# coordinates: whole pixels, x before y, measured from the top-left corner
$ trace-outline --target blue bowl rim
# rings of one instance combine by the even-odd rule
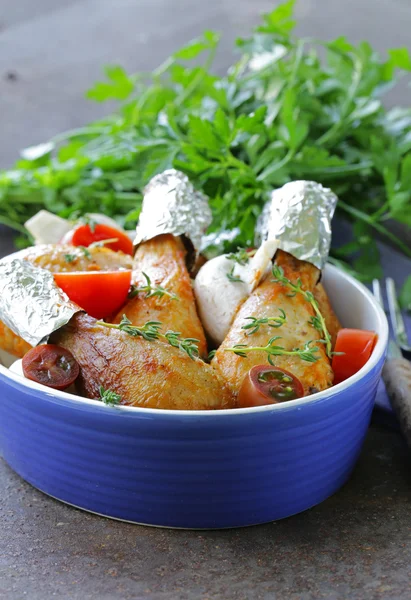
[[[349,286],[357,288],[362,294],[377,317],[378,326],[377,330],[378,338],[377,343],[369,360],[360,371],[348,379],[326,390],[298,399],[283,403],[245,408],[210,410],[180,410],[125,406],[109,406],[98,400],[90,399],[60,391],[51,389],[32,381],[24,379],[19,375],[0,364],[0,375],[15,382],[20,387],[27,388],[44,394],[45,399],[50,400],[57,399],[68,406],[79,408],[79,403],[98,410],[121,411],[135,416],[140,415],[163,415],[180,417],[199,417],[211,419],[230,415],[233,419],[253,413],[262,413],[288,410],[323,401],[352,388],[369,374],[378,364],[385,355],[388,344],[389,334],[389,327],[385,313],[378,302],[367,288],[363,284],[347,273],[342,271],[333,265],[327,263],[327,269],[346,280]]]

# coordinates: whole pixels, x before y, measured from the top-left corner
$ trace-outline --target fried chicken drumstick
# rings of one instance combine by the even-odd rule
[[[157,340],[148,341],[139,337],[131,337],[124,332],[101,325],[93,319],[83,313],[79,313],[61,330],[53,335],[52,342],[70,350],[80,365],[79,392],[89,398],[100,398],[100,385],[121,395],[123,405],[180,410],[190,410],[232,408],[233,404],[232,396],[225,388],[214,369],[199,359],[192,359],[179,349]]]
[[[247,352],[246,357],[239,356],[228,349],[240,344],[245,346],[260,347],[266,346],[269,339],[276,335],[281,336],[277,343],[287,351],[302,348],[310,341],[318,348],[316,362],[306,362],[296,355],[280,355],[271,357],[274,365],[293,373],[303,384],[305,396],[331,387],[333,382],[333,372],[323,344],[318,342],[322,334],[308,322],[315,316],[313,308],[301,294],[292,295],[289,290],[280,283],[273,281],[273,277],[270,273],[256,290],[241,307],[225,340],[217,351],[212,363],[220,373],[233,394],[237,395],[245,376],[253,366],[267,364],[267,354],[262,350]],[[277,252],[275,263],[283,269],[284,276],[294,284],[300,279],[304,290],[314,292],[318,283],[320,271],[309,263],[301,261],[281,250]],[[280,308],[286,315],[285,322],[276,330],[263,323],[252,336],[244,326],[250,323],[249,317],[261,318],[278,316]],[[328,312],[329,318],[335,319],[330,306]]]
[[[190,277],[186,265],[186,250],[181,239],[169,234],[156,236],[156,237],[139,245],[136,252],[133,269],[133,284],[137,289],[146,286],[149,280],[154,289],[162,288],[166,293],[155,295],[142,291],[129,300],[125,306],[118,313],[113,322],[120,323],[124,313],[133,325],[141,325],[148,321],[157,321],[162,323],[162,332],[170,330],[180,332],[184,338],[194,338],[199,340],[199,354],[205,358],[207,354],[207,346],[203,328],[198,316]]]

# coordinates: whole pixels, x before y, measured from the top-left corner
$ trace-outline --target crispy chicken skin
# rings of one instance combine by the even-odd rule
[[[18,336],[1,321],[0,322],[0,348],[6,352],[18,358],[22,358],[32,347],[20,337]]]
[[[333,349],[336,341],[337,334],[341,328],[341,325],[332,307],[328,297],[326,291],[321,283],[318,283],[314,288],[313,293],[316,300],[318,304],[320,310],[325,320],[328,331],[331,336]]]
[[[67,245],[58,245],[51,244],[47,245],[40,245],[31,247],[24,250],[20,253],[16,257],[29,261],[34,265],[48,270],[53,273],[62,272],[89,271],[107,271],[132,268],[132,257],[121,252],[117,252],[105,247],[90,247],[86,249]]]
[[[302,348],[307,341],[320,339],[320,333],[308,323],[314,313],[312,306],[299,294],[291,297],[288,290],[281,285],[272,281],[272,276],[268,275],[256,290],[241,307],[227,336],[218,350],[212,363],[220,372],[227,385],[236,397],[246,374],[254,366],[267,363],[267,354],[262,351],[249,352],[245,358],[224,350],[238,344],[261,347],[265,346],[270,338],[276,335],[281,336],[277,343],[289,351],[297,347]],[[329,360],[326,355],[323,344],[318,344],[318,360],[313,363],[307,362],[296,356],[272,356],[274,364],[291,372],[300,379],[306,395],[329,388],[333,382],[333,374]],[[282,251],[278,251],[275,262],[283,268],[285,276],[295,284],[300,277],[303,289],[313,291],[318,281],[320,273],[318,269],[307,262],[303,262]],[[263,324],[256,333],[249,335],[241,328],[249,322],[246,317],[259,317],[277,316],[279,307],[286,312],[286,322],[277,330]]]
[[[83,248],[78,248],[68,245],[51,245],[40,245],[28,248],[16,254],[17,258],[26,260],[37,266],[53,272],[61,272],[115,270],[121,268],[132,269],[132,258],[120,252],[116,252],[104,247],[89,247],[86,253]],[[0,321],[0,348],[5,351],[21,359],[31,347],[21,338],[15,334]]]
[[[141,293],[129,300],[114,319],[114,323],[119,323],[124,313],[134,325],[142,325],[150,320],[163,323],[162,331],[173,330],[181,333],[183,338],[194,338],[200,340],[199,347],[200,356],[207,356],[207,347],[203,328],[198,316],[190,277],[186,265],[186,250],[181,240],[169,234],[158,236],[140,245],[137,250],[134,261],[133,280],[134,285],[141,286],[147,285],[143,273],[147,274],[153,285],[160,285],[168,291],[176,295],[178,299],[173,299],[166,295],[162,297],[155,296],[147,298],[145,293]]]
[[[222,384],[213,368],[200,360],[193,360],[180,350],[160,341],[147,341],[139,337],[132,337],[123,332],[100,325],[94,319],[80,312],[61,330],[53,335],[52,341],[70,350],[80,365],[79,392],[90,398],[100,398],[99,389],[100,385],[121,395],[123,405],[180,410],[196,410],[229,408],[233,406],[232,397]]]

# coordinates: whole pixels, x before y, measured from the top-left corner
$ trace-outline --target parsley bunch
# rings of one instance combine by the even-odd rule
[[[100,102],[113,99],[119,102],[119,111],[106,118],[57,137],[45,144],[25,151],[13,170],[0,173],[0,222],[24,233],[23,221],[43,207],[65,217],[91,212],[102,212],[117,219],[122,226],[133,228],[138,217],[143,188],[152,176],[172,166],[185,172],[210,198],[214,217],[211,232],[230,231],[224,248],[216,248],[219,252],[252,245],[256,220],[271,190],[294,179],[312,179],[332,188],[340,198],[338,212],[354,221],[353,240],[332,253],[334,262],[351,260],[352,268],[363,279],[381,276],[375,233],[389,239],[411,257],[411,249],[399,241],[386,226],[389,219],[411,226],[411,108],[385,109],[382,101],[383,93],[395,84],[397,73],[411,70],[411,59],[406,48],[392,49],[382,60],[366,41],[354,46],[343,37],[330,42],[296,37],[293,33],[293,0],[289,0],[265,16],[250,38],[237,40],[239,59],[224,76],[216,76],[211,68],[219,39],[216,33],[208,31],[174,54],[152,73],[129,75],[119,66],[106,67],[106,81],[97,83],[87,94],[90,99]]]

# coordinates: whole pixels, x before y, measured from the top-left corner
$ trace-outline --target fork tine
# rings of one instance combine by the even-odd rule
[[[376,299],[379,303],[382,308],[384,309],[384,304],[382,296],[380,281],[377,279],[373,279],[372,286],[373,290],[373,294]]]
[[[396,289],[394,280],[391,278],[386,278],[386,287],[389,310],[395,337],[398,344],[404,352],[411,352],[411,346],[409,345],[404,321],[401,312],[397,297]]]

